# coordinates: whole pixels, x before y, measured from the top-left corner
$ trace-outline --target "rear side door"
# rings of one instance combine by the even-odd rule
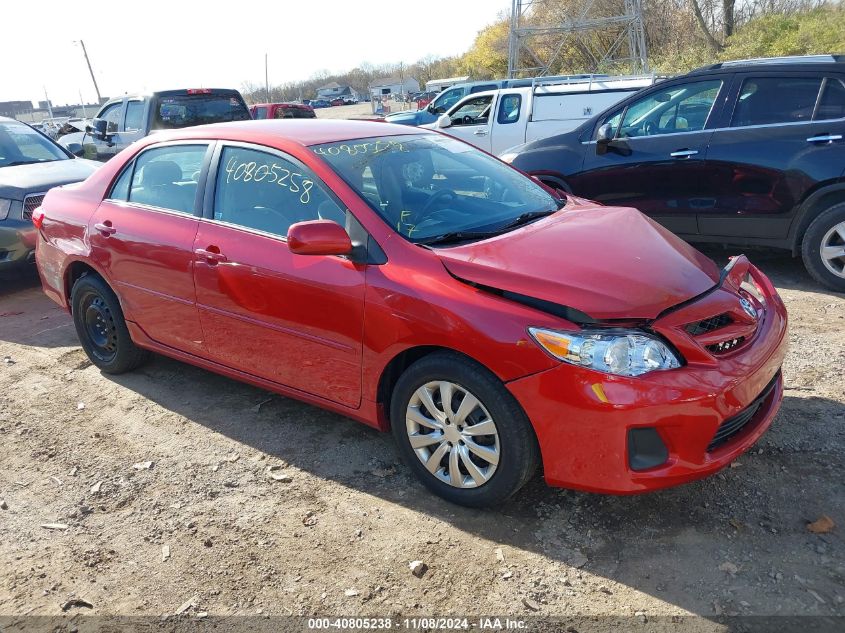
[[[707,165],[715,202],[712,207],[699,209],[699,225],[702,235],[734,238],[741,241],[747,238],[786,239],[797,207],[805,196],[819,184],[840,178],[845,160],[845,85],[842,74],[812,71],[792,72],[738,72],[728,101],[731,105],[711,139],[707,155]]]
[[[495,119],[491,127],[491,153],[498,155],[510,148],[526,141],[525,134],[527,122],[529,105],[520,92],[501,92],[494,107]]]
[[[487,152],[491,152],[491,114],[494,104],[494,94],[490,94],[473,97],[469,97],[464,100],[453,110],[449,114],[452,124],[443,130],[448,134],[465,141]]]
[[[341,223],[352,221],[345,208],[304,164],[288,155],[263,147],[221,142],[215,161],[214,177],[205,199],[205,214],[194,242],[197,301],[210,358],[228,367],[351,407],[360,404],[365,267],[344,257],[295,255],[288,250],[286,236],[291,223],[325,218]]]
[[[205,353],[195,298],[193,272],[194,261],[193,244],[198,229],[201,197],[199,182],[204,178],[204,166],[210,157],[209,143],[181,142],[147,148],[125,167],[90,221],[89,232],[92,258],[114,285],[128,319],[136,322],[150,338],[162,344],[198,355]]]
[[[725,76],[710,76],[662,84],[631,100],[598,122],[586,150],[582,172],[570,178],[570,185],[576,194],[608,204],[634,207],[653,218],[671,230],[682,235],[695,235],[697,231],[696,215],[700,208],[713,206],[715,202],[705,177],[705,156],[717,105],[728,88]],[[609,125],[613,136],[604,153],[595,139],[599,128],[605,124]]]

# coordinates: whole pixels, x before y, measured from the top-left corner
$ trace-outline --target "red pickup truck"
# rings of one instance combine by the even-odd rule
[[[249,109],[253,119],[261,119],[308,118],[310,119],[317,118],[313,108],[309,105],[297,103],[263,103],[252,105]]]

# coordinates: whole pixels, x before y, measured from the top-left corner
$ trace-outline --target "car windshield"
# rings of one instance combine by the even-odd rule
[[[0,122],[0,167],[19,165],[68,159],[70,158],[61,148],[40,133],[26,125],[16,122]]]
[[[434,133],[370,138],[318,145],[310,147],[392,227],[409,241],[425,244],[465,241],[479,239],[510,230],[524,223],[556,211],[561,203],[535,182],[492,157],[467,144],[443,135]]]
[[[163,95],[158,98],[155,109],[154,129],[174,129],[205,124],[245,120],[251,119],[249,112],[241,99],[235,94],[230,93],[218,94],[174,94]]]

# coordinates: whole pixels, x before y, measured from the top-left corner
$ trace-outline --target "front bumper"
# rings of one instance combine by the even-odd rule
[[[6,270],[24,265],[33,263],[36,238],[36,230],[30,221],[26,220],[7,219],[0,222],[0,271]]]
[[[634,377],[613,376],[567,364],[507,383],[508,387],[524,408],[535,429],[543,459],[545,478],[550,485],[614,494],[640,493],[693,481],[720,470],[753,445],[769,427],[782,401],[783,385],[779,372],[787,349],[787,315],[782,301],[768,279],[742,256],[732,262],[719,287],[692,302],[663,314],[650,327],[673,343],[688,362],[682,368]],[[650,469],[636,470],[631,467],[629,432],[635,429],[654,429],[666,448],[666,460]],[[696,337],[688,333],[686,325],[726,313],[737,315],[736,322],[722,330],[721,336],[743,338],[742,344],[722,354],[707,350],[719,330]],[[751,299],[758,317],[743,324],[737,294],[748,296],[741,285],[751,280],[761,300]],[[735,424],[738,419],[744,423],[724,441],[714,442],[722,423]]]

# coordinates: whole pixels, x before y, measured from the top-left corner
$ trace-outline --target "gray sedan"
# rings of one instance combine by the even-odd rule
[[[35,230],[31,222],[32,213],[40,204],[47,191],[53,187],[84,180],[99,167],[100,163],[75,157],[46,136],[27,125],[6,117],[0,117],[0,272],[31,262],[34,256]]]

